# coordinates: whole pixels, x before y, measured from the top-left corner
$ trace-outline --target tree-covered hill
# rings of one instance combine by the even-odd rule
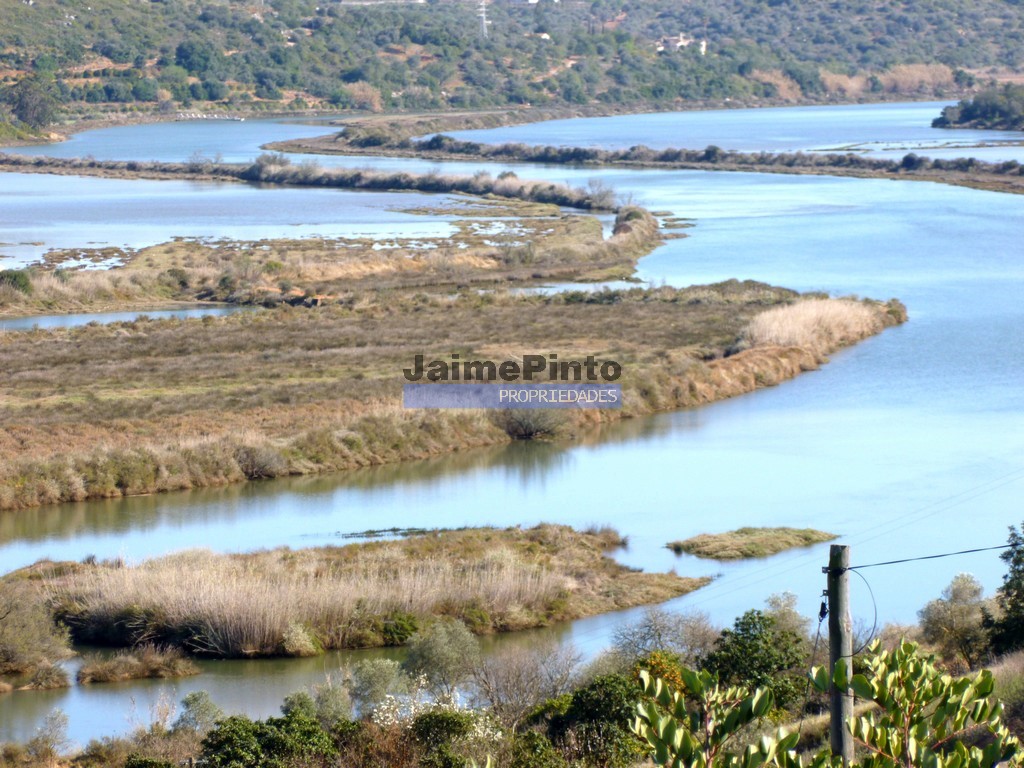
[[[925,96],[967,84],[981,68],[1015,69],[1024,65],[1024,6],[1004,0],[712,0],[700,3],[671,0],[561,0],[488,0],[488,35],[482,35],[477,0],[435,0],[370,4],[331,0],[0,0],[0,87],[9,88],[25,77],[35,98],[51,104],[109,104],[172,109],[213,101],[239,108],[264,104],[372,109],[433,109],[555,103],[653,104],[667,106],[686,100],[852,98],[891,93]],[[17,100],[8,93],[8,106],[22,119]]]

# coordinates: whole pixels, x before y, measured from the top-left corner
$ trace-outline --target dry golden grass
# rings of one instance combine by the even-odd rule
[[[605,554],[622,540],[614,531],[577,532],[565,526],[543,525],[528,529],[475,529],[433,532],[404,539],[301,550],[281,549],[242,555],[218,555],[205,551],[183,552],[128,567],[106,564],[77,566],[43,581],[57,615],[69,624],[78,640],[122,644],[154,640],[217,656],[302,655],[324,648],[352,648],[401,643],[419,626],[434,617],[453,615],[478,632],[521,629],[667,599],[700,587],[706,580],[636,572],[618,564]]]
[[[685,553],[708,559],[729,560],[765,557],[790,549],[837,539],[836,535],[812,529],[796,529],[784,527],[765,527],[757,528],[745,527],[730,532],[718,534],[703,534],[684,540],[671,542],[667,546],[678,554]]]
[[[854,98],[858,97],[868,90],[870,84],[867,75],[847,75],[831,72],[825,69],[820,69],[819,75],[827,92],[841,95],[845,97]]]
[[[806,348],[822,358],[833,350],[849,345],[881,331],[886,326],[886,320],[874,304],[847,299],[809,299],[766,311],[752,320],[744,335],[751,346],[788,346]]]
[[[894,66],[878,76],[884,90],[895,93],[912,93],[916,91],[928,91],[933,90],[937,87],[948,87],[954,83],[953,70],[945,64],[906,64]]]
[[[750,73],[753,80],[775,87],[775,97],[787,102],[797,102],[804,96],[799,84],[779,69],[772,70],[755,70]]]

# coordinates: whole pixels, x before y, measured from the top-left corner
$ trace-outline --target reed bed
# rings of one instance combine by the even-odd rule
[[[157,646],[150,644],[145,644],[137,648],[119,652],[107,658],[93,656],[87,657],[75,676],[80,684],[86,684],[123,681],[132,679],[153,678],[165,679],[191,676],[199,673],[199,667],[178,648]]]
[[[885,326],[884,316],[879,313],[874,305],[849,299],[810,299],[770,309],[752,319],[744,334],[745,338],[751,346],[779,346],[800,347],[811,350],[820,358],[834,350],[849,345],[881,331]]]
[[[217,555],[207,551],[189,551],[125,567],[115,564],[83,565],[46,583],[53,609],[80,641],[119,644],[154,642],[173,644],[194,653],[218,656],[307,655],[326,649],[402,644],[417,627],[437,616],[459,617],[478,633],[542,626],[550,622],[660,600],[688,592],[704,582],[668,574],[639,574],[615,563],[605,554],[620,538],[607,532],[579,533],[563,526],[544,525],[529,529],[439,531],[400,540],[301,550],[280,549],[245,555]]]

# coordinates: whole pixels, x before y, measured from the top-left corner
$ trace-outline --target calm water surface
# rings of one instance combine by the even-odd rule
[[[189,546],[232,550],[340,542],[338,533],[393,526],[509,525],[547,520],[579,525],[613,524],[630,538],[619,558],[638,567],[719,576],[710,587],[671,603],[671,609],[699,608],[723,625],[773,592],[792,590],[807,615],[818,610],[827,544],[748,563],[718,564],[673,555],[663,546],[668,540],[747,525],[812,526],[836,532],[852,549],[855,564],[1004,543],[1008,524],[1020,524],[1024,481],[1024,253],[1019,236],[1024,197],[920,183],[772,175],[645,171],[604,171],[531,167],[519,174],[577,183],[597,175],[644,206],[697,219],[687,238],[669,242],[639,264],[643,280],[684,285],[741,276],[793,287],[905,300],[912,322],[837,354],[825,368],[775,388],[707,407],[614,425],[574,446],[516,445],[377,470],[180,494],[56,507],[0,517],[0,561],[12,568],[44,556],[77,559],[90,554],[139,558]],[[142,719],[161,692],[207,688],[225,707],[260,715],[271,713],[285,693],[318,678],[339,661],[333,657],[304,661],[210,663],[201,677],[173,685],[147,682],[0,697],[0,738],[25,737],[53,705],[70,712],[74,739],[123,730],[129,695]],[[917,609],[936,596],[957,571],[972,571],[991,592],[1004,572],[995,552],[863,571],[873,590],[879,621],[914,621]],[[606,646],[613,629],[636,611],[573,623],[549,632],[591,654]],[[871,626],[875,607],[864,583],[854,580],[854,616]]]
[[[881,157],[900,157],[911,151],[931,157],[953,158],[970,155],[986,161],[1024,160],[1024,132],[931,128],[931,122],[949,102],[908,103],[741,109],[631,115],[550,121],[495,129],[452,132],[458,138],[495,144],[509,142],[625,149],[640,143],[655,148],[703,148],[712,144],[728,150],[785,152],[804,151],[824,152],[853,151]]]
[[[50,249],[101,248],[139,248],[169,241],[177,237],[208,239],[240,239],[338,237],[389,239],[396,237],[438,237],[452,234],[451,217],[430,217],[401,212],[415,207],[457,204],[450,196],[400,192],[370,192],[336,189],[267,187],[241,183],[130,180],[38,174],[0,173],[0,269],[35,261]]]
[[[142,317],[146,317],[154,320],[172,318],[184,319],[211,316],[222,316],[239,311],[252,311],[251,307],[225,306],[210,306],[208,307],[194,307],[163,310],[92,313],[84,313],[19,317],[8,318],[0,317],[0,331],[20,331],[44,329],[78,327],[92,323],[107,324],[119,322],[132,322]]]

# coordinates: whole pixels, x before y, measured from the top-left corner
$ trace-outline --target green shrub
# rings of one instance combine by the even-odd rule
[[[735,620],[733,628],[722,631],[713,651],[702,661],[701,668],[717,673],[723,684],[744,686],[750,688],[766,688],[772,692],[777,706],[782,709],[797,700],[805,685],[800,667],[805,663],[806,642],[789,630],[777,628],[775,617],[755,609],[748,611]]]
[[[178,768],[174,762],[145,756],[137,754],[132,754],[127,757],[124,764],[124,768]]]
[[[584,763],[612,768],[629,766],[638,761],[643,751],[640,740],[628,729],[635,715],[636,699],[636,683],[628,675],[612,674],[598,677],[586,686],[574,692],[565,714],[552,717],[550,729],[553,741],[558,744],[569,757]]]
[[[0,270],[0,286],[7,285],[27,295],[31,294],[33,289],[29,272],[26,270],[16,270],[9,269],[5,270]]]
[[[337,752],[330,738],[317,721],[298,711],[293,711],[281,718],[270,718],[263,722],[253,721],[243,716],[233,716],[219,722],[202,741],[202,757],[206,765],[216,768],[260,768],[293,764],[305,764],[317,758],[330,758]]]
[[[218,723],[202,741],[202,757],[206,764],[215,768],[246,768],[259,765],[263,758],[263,751],[260,739],[261,724],[242,716],[231,716]]]
[[[389,694],[395,692],[403,692],[407,687],[407,680],[399,662],[389,659],[365,659],[355,663],[350,671],[349,690],[353,702],[364,712],[376,706]]]
[[[423,674],[434,691],[444,694],[451,695],[460,683],[468,678],[479,655],[479,645],[477,640],[461,621],[445,620],[435,623],[415,634],[409,642],[409,649],[404,666],[412,675]]]
[[[526,731],[515,736],[510,752],[508,762],[508,768],[567,768],[566,760],[555,748],[549,739],[543,734],[536,731]]]
[[[310,718],[315,718],[317,710],[316,704],[311,696],[306,691],[298,691],[288,695],[285,699],[281,707],[282,714],[286,716],[293,714],[298,714]]]
[[[421,768],[464,768],[467,764],[466,760],[460,755],[449,745],[442,745],[437,748],[428,752],[421,758],[420,763]]]
[[[285,655],[296,657],[309,657],[318,655],[323,652],[323,648],[313,631],[299,623],[293,622],[286,628],[282,642],[282,647]]]
[[[418,622],[416,617],[412,614],[400,611],[394,611],[384,620],[382,634],[385,644],[389,646],[398,646],[403,645],[418,631]]]
[[[187,289],[190,283],[188,275],[183,268],[173,267],[166,270],[163,274],[169,284],[180,289]]]
[[[69,653],[69,635],[67,629],[55,624],[38,592],[25,583],[7,582],[0,584],[0,613],[4,618],[0,623],[0,674],[27,672],[40,665],[46,666]]]
[[[453,744],[471,733],[474,719],[472,713],[445,709],[433,709],[418,716],[412,721],[411,730],[416,740],[430,751]]]
[[[204,690],[188,693],[182,700],[182,711],[174,725],[174,730],[189,730],[204,736],[224,715],[223,711],[212,700],[208,692]]]

